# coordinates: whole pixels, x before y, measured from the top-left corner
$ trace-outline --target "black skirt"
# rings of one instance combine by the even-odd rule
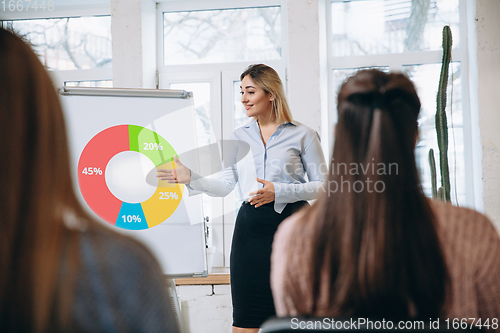
[[[233,312],[233,326],[245,328],[259,328],[266,319],[276,315],[270,285],[270,261],[271,251],[274,234],[281,222],[308,203],[304,201],[287,204],[281,215],[274,210],[274,201],[257,208],[247,203],[243,203],[238,213],[233,236],[230,259],[231,289]]]

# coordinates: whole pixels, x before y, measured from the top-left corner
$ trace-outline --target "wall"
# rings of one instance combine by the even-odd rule
[[[499,128],[500,124],[500,82],[499,78],[500,72],[500,0],[476,0],[475,29],[477,39],[473,45],[469,44],[469,48],[474,48],[478,59],[470,58],[472,66],[477,66],[477,90],[471,92],[471,95],[477,93],[477,112],[481,146],[482,159],[482,184],[483,192],[482,196],[485,214],[493,220],[498,230],[500,230],[500,134]]]
[[[184,329],[186,333],[205,333],[209,332],[226,333],[230,333],[232,328],[232,311],[230,291],[230,285],[204,285],[200,286],[194,285],[192,286],[177,286],[177,292],[181,301],[182,323]]]
[[[320,49],[319,45],[320,35],[319,18],[319,5],[318,0],[287,0],[288,30],[288,96],[291,109],[295,119],[299,121],[321,133],[320,66],[319,60],[320,56]]]
[[[156,89],[156,4],[153,0],[111,0],[111,17],[113,64],[113,83],[114,87],[127,88],[147,88]]]

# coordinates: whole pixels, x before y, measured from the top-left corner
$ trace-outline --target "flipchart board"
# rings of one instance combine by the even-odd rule
[[[202,201],[201,196],[189,196],[184,184],[169,184],[156,178],[158,168],[176,168],[172,157],[190,151],[190,160],[181,160],[187,166],[196,170],[200,161],[193,152],[197,149],[195,116],[192,94],[181,90],[163,90],[100,88],[74,88],[64,87],[59,90],[67,125],[73,176],[77,193],[83,205],[99,220],[118,231],[139,239],[155,254],[165,274],[170,277],[207,276],[206,243]]]

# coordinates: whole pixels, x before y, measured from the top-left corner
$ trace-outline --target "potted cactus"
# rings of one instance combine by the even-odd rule
[[[442,63],[437,96],[437,105],[435,117],[435,124],[438,142],[439,152],[439,160],[441,180],[441,186],[437,189],[436,170],[436,166],[433,148],[429,152],[429,162],[431,170],[432,198],[449,202],[451,201],[450,190],[450,183],[448,159],[448,132],[446,112],[448,75],[449,64],[451,60],[452,40],[451,30],[449,26],[444,26],[442,34],[442,44],[443,52]]]

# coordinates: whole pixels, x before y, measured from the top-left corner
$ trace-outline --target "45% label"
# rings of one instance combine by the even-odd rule
[[[102,171],[101,168],[93,167],[86,167],[82,170],[82,174],[89,175],[87,176],[98,175],[102,175]]]

